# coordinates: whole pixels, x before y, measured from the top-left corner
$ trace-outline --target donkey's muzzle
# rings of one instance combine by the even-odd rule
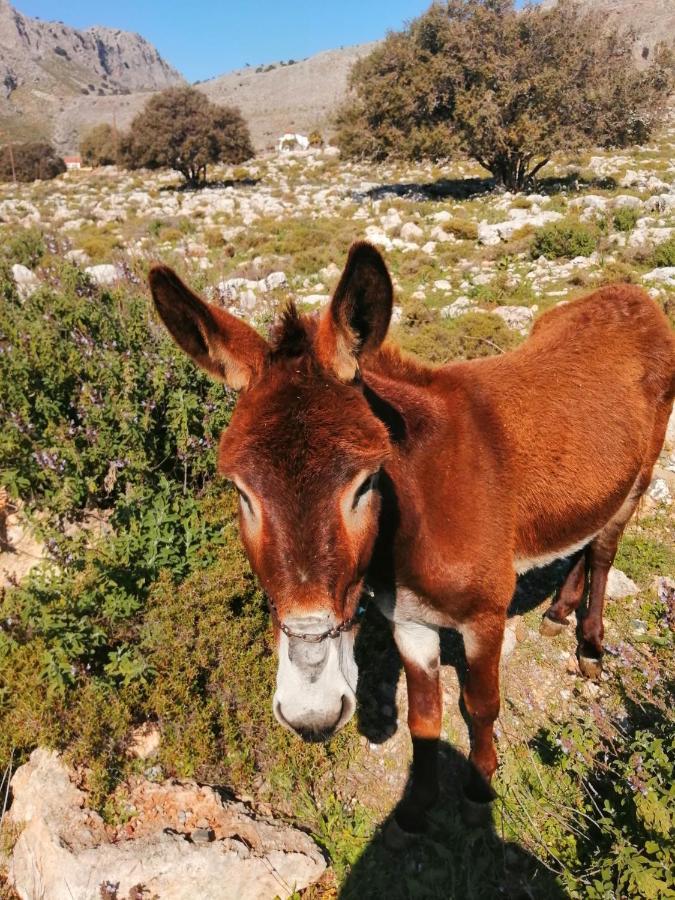
[[[306,742],[316,743],[327,741],[350,719],[354,712],[356,704],[355,698],[351,692],[342,696],[338,716],[331,721],[326,716],[319,714],[310,715],[304,714],[301,720],[296,721],[290,720],[285,716],[280,702],[275,698],[273,709],[275,716],[280,723],[293,732]]]

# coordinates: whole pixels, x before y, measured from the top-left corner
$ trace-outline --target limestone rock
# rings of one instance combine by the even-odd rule
[[[95,283],[101,286],[105,286],[113,284],[121,278],[121,273],[117,266],[110,264],[101,264],[97,265],[85,267],[85,271]]]
[[[510,329],[519,331],[521,334],[525,334],[531,325],[534,317],[534,312],[532,308],[523,306],[518,306],[504,305],[494,308],[493,313],[501,318]]]
[[[610,570],[607,581],[606,594],[608,599],[616,600],[636,595],[639,591],[638,587],[627,575],[613,566]]]
[[[404,241],[413,242],[420,241],[424,235],[423,229],[413,222],[407,222],[401,227],[400,236]]]
[[[26,266],[17,263],[11,266],[12,276],[16,285],[18,293],[21,299],[27,299],[39,288],[39,281],[36,275]]]
[[[9,882],[22,900],[89,900],[100,895],[107,884],[116,885],[117,896],[126,896],[141,883],[149,895],[169,900],[271,900],[276,897],[286,898],[317,880],[325,869],[325,860],[313,841],[301,831],[256,817],[241,803],[222,800],[214,790],[192,782],[140,783],[131,786],[130,803],[137,815],[113,834],[98,814],[87,808],[86,795],[72,783],[69,772],[56,753],[38,748],[12,778],[13,803],[7,818],[21,830],[9,863]]]

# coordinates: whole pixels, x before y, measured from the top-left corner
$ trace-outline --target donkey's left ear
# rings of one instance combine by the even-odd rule
[[[341,380],[352,381],[358,372],[359,359],[377,350],[385,339],[391,318],[393,302],[393,289],[388,270],[380,253],[368,242],[356,242],[350,249],[346,265],[329,307],[322,315],[318,330],[316,352],[320,362]]]

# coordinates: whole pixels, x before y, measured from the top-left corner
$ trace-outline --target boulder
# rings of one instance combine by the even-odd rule
[[[630,596],[635,596],[639,591],[638,587],[627,575],[617,568],[612,567],[609,572],[607,581],[606,592],[607,599],[616,600],[623,599]]]
[[[90,900],[114,889],[114,896],[127,897],[139,892],[167,900],[269,900],[276,897],[286,898],[317,880],[326,868],[324,857],[309,836],[297,829],[255,816],[244,804],[222,799],[213,789],[190,782],[169,781],[162,784],[140,781],[128,786],[127,805],[133,816],[116,830],[106,825],[98,814],[87,807],[87,795],[73,784],[69,771],[55,752],[37,749],[12,778],[13,803],[7,818],[20,832],[9,863],[8,881],[22,900]]]
[[[11,266],[12,275],[20,298],[24,300],[30,297],[39,287],[39,281],[36,275],[26,266],[17,263]]]
[[[101,264],[97,265],[85,267],[85,271],[96,284],[103,286],[113,284],[121,278],[122,274],[116,265],[110,264]]]
[[[495,308],[492,312],[501,318],[510,329],[519,331],[521,334],[525,334],[531,325],[534,317],[534,312],[532,308],[523,306],[502,305]]]
[[[424,231],[416,224],[412,222],[407,222],[401,227],[400,236],[404,241],[411,242],[415,242],[424,238]]]
[[[467,297],[462,296],[452,303],[440,309],[440,314],[442,318],[449,318],[453,319],[472,311],[476,310],[476,303]]]

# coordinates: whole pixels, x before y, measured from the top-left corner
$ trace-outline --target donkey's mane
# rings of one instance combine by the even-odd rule
[[[300,314],[294,302],[289,301],[271,327],[269,337],[272,359],[276,361],[286,359],[294,359],[313,353],[313,341],[317,326],[318,318],[317,313],[304,315]]]

